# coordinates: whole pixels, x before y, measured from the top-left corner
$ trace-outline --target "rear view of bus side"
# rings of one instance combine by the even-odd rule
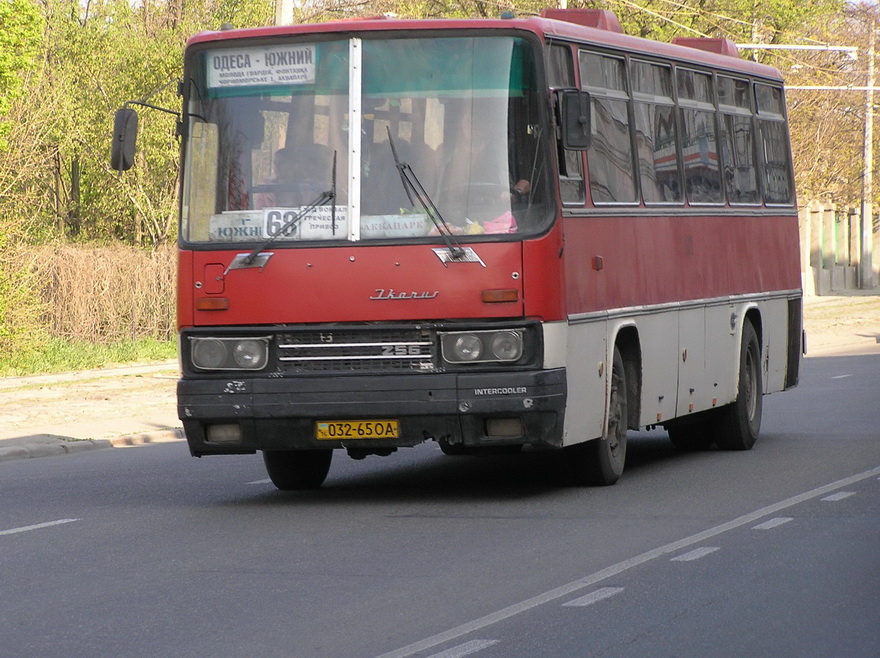
[[[619,36],[614,19],[602,21],[612,34],[586,39],[575,29],[566,30],[547,47],[550,86],[585,89],[591,96],[592,140],[585,154],[560,148],[559,164],[563,230],[565,238],[565,293],[568,328],[566,360],[569,366],[569,402],[565,432],[606,435],[613,412],[572,401],[608,398],[609,381],[601,372],[620,358],[626,392],[626,427],[664,426],[678,449],[707,449],[714,443],[721,449],[751,449],[761,426],[761,396],[797,385],[802,342],[798,231],[792,168],[782,82],[777,71],[739,59],[734,45],[721,39],[680,39],[677,48]]]
[[[797,385],[802,342],[798,231],[783,85],[778,71],[739,58],[730,42],[698,39],[667,45],[623,35],[612,13],[588,10],[547,10],[541,18],[425,21],[373,20],[199,33],[189,41],[185,57],[178,309],[181,355],[178,408],[193,456],[262,453],[271,479],[281,490],[320,487],[336,452],[361,459],[434,440],[447,455],[518,449],[564,451],[559,482],[614,484],[624,471],[627,430],[662,425],[679,449],[750,449],[760,432],[762,396]]]

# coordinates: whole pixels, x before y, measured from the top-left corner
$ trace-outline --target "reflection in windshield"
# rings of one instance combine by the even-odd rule
[[[291,217],[328,188],[333,152],[337,152],[339,177],[335,206],[308,211],[293,233],[279,237],[282,241],[313,240],[437,239],[438,227],[420,203],[414,206],[402,186],[388,138],[392,137],[401,161],[410,165],[450,226],[450,232],[463,236],[523,234],[539,230],[548,217],[550,194],[545,167],[532,48],[526,41],[507,37],[365,40],[361,51],[345,41],[297,45],[298,64],[281,70],[270,65],[283,59],[253,47],[202,51],[191,62],[190,124],[185,158],[183,236],[193,242],[258,242],[270,237],[279,217]],[[348,89],[351,57],[362,57],[360,95],[354,99]],[[211,70],[229,61],[240,67],[225,77]],[[330,213],[335,212],[337,231],[331,226]],[[349,143],[350,135],[360,135],[358,143]]]

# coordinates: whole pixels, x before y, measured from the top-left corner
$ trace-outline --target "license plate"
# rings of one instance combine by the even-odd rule
[[[349,421],[320,421],[316,423],[316,439],[321,440],[381,439],[399,438],[399,420],[351,420]]]

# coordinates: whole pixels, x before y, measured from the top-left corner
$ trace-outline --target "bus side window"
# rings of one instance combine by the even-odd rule
[[[559,179],[559,186],[563,204],[568,205],[582,205],[585,201],[585,190],[583,166],[583,156],[581,152],[563,148],[560,139],[557,148]],[[571,88],[576,86],[571,49],[565,45],[553,45],[548,48],[547,65],[547,74],[549,88]]]
[[[627,90],[625,60],[621,58],[602,55],[586,51],[579,51],[580,87],[590,92],[592,99],[592,140],[587,156],[592,203],[631,203],[637,200],[635,170],[630,133],[629,95]]]
[[[763,173],[764,196],[767,204],[790,204],[793,200],[792,167],[782,88],[763,84],[755,84],[757,103]]]
[[[723,175],[729,201],[733,204],[757,204],[761,201],[757,177],[757,168],[755,156],[755,140],[750,89],[750,83],[746,80],[724,76],[718,76],[718,86],[719,104],[721,112],[722,154]]]
[[[712,78],[709,74],[678,68],[676,74],[682,134],[681,138],[686,197],[691,204],[718,204],[723,202],[716,123],[716,113],[712,90]]]
[[[680,203],[683,199],[680,172],[680,162],[673,97],[671,70],[669,66],[637,61],[633,61],[631,72],[633,87],[635,130],[641,192],[646,204],[667,203]]]

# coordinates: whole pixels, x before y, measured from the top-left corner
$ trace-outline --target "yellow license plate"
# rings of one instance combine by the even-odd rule
[[[321,440],[381,439],[400,438],[399,420],[350,420],[348,421],[320,421],[316,423],[316,439]]]

